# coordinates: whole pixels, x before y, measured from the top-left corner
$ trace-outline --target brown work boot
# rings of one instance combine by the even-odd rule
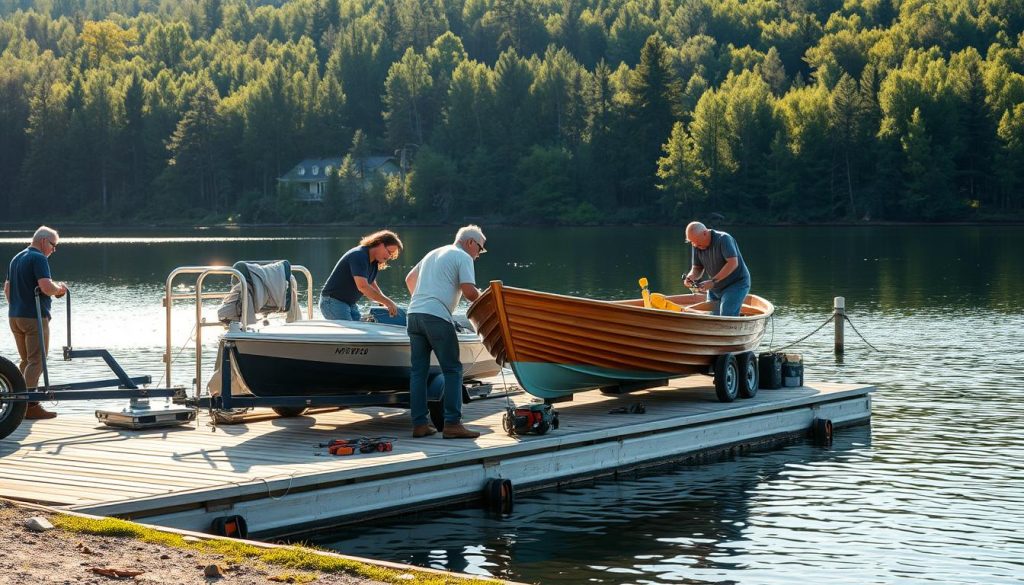
[[[480,433],[469,429],[460,423],[446,423],[443,430],[443,438],[448,439],[456,439],[461,438],[474,439],[479,437]]]
[[[57,417],[56,413],[45,410],[40,404],[30,404],[27,409],[25,419],[28,420],[34,420],[51,419]]]
[[[430,424],[415,425],[414,427],[412,435],[415,438],[420,438],[436,434],[437,432],[436,428]]]

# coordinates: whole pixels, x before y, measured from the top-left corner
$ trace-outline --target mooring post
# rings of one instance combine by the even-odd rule
[[[844,332],[845,310],[845,297],[834,297],[834,313],[833,317],[834,323],[834,354],[839,355],[844,354]]]

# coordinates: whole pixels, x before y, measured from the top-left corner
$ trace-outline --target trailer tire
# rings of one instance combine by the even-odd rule
[[[288,418],[301,416],[306,411],[307,407],[303,406],[278,406],[276,407],[272,407],[272,410],[281,417]]]
[[[738,370],[740,379],[739,388],[739,397],[747,399],[756,396],[759,386],[759,372],[757,356],[752,352],[745,352],[737,355]]]
[[[714,368],[714,385],[717,397],[720,402],[727,403],[733,402],[738,395],[740,383],[740,376],[735,355],[731,354],[724,354],[718,356],[715,361]]]
[[[25,417],[28,405],[26,401],[3,400],[3,395],[12,393],[23,392],[27,390],[24,378],[16,365],[5,358],[0,357],[0,439],[6,438],[18,428]]]

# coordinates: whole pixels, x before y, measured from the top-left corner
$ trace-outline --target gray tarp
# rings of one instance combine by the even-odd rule
[[[286,318],[287,322],[301,320],[301,311],[297,299],[297,285],[294,275],[290,277],[290,288],[285,278],[285,269],[284,260],[268,264],[245,263],[250,275],[247,281],[249,292],[249,305],[245,322],[250,325],[256,321],[255,313],[263,313],[282,312],[289,306]],[[232,321],[241,321],[241,286],[239,282],[231,290],[217,310],[218,320],[226,323]],[[289,305],[286,298],[290,291],[291,301]]]

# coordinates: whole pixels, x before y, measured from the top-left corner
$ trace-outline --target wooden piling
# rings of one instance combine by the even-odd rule
[[[844,352],[844,333],[845,311],[845,297],[834,297],[834,313],[833,317],[834,325],[834,353],[841,356]]]

